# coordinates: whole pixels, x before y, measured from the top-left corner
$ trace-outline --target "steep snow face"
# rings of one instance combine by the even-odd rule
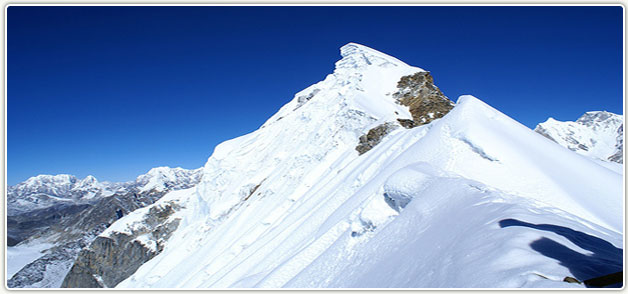
[[[391,97],[400,78],[423,70],[408,65],[392,57],[361,45],[350,43],[341,48],[342,59],[336,63],[336,69],[322,81],[296,94],[293,100],[285,105],[258,130],[253,133],[219,144],[203,169],[203,178],[195,194],[200,200],[199,215],[207,213],[211,220],[217,221],[251,194],[254,187],[260,185],[257,197],[275,196],[294,200],[316,181],[321,172],[325,171],[337,158],[352,158],[358,154],[349,147],[355,147],[358,137],[372,127],[387,121],[393,121],[397,118],[412,118],[407,108],[396,103]]]
[[[574,122],[567,121],[563,122],[550,118],[545,122],[536,126],[535,131],[563,146],[580,154],[599,160],[623,163],[623,115],[619,115],[604,111],[592,111],[586,113]]]
[[[122,288],[143,287],[171,288],[226,287],[583,287],[561,281],[567,275],[581,280],[621,270],[622,180],[620,175],[549,141],[472,96],[461,97],[454,109],[442,118],[411,129],[395,128],[369,151],[359,156],[355,148],[359,136],[381,123],[412,118],[406,107],[399,106],[391,96],[400,77],[423,71],[356,43],[341,47],[342,57],[333,73],[324,80],[298,93],[256,132],[219,144],[204,167],[202,182],[194,188],[168,194],[155,204],[134,212],[116,222],[102,236],[142,230],[151,209],[170,205],[177,208],[166,221],[178,220],[178,227],[163,246],[163,250],[116,287]],[[581,255],[586,270],[578,270],[568,258]],[[564,248],[577,253],[556,254],[547,248]],[[606,244],[601,253],[587,245]]]

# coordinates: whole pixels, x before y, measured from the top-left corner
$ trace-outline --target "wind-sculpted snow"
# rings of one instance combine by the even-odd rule
[[[401,78],[423,70],[361,45],[351,43],[341,48],[342,59],[336,63],[336,69],[322,81],[301,91],[255,132],[220,144],[204,166],[201,184],[193,188],[169,194],[153,205],[125,216],[114,224],[102,236],[133,231],[146,226],[146,216],[150,209],[176,200],[178,209],[170,217],[180,220],[159,254],[140,266],[132,275],[118,284],[117,288],[339,287],[585,287],[562,281],[582,280],[615,272],[621,264],[623,217],[621,176],[546,139],[472,96],[462,96],[454,108],[441,118],[413,128],[392,128],[369,151],[359,155],[355,148],[361,137],[377,126],[412,119],[410,111],[393,97]],[[600,250],[572,241],[571,236],[585,237],[587,244],[606,244]],[[603,260],[612,260],[605,267],[590,267]],[[559,248],[559,254],[548,252],[547,248]],[[564,259],[577,256],[580,263]]]
[[[459,177],[434,177],[430,172],[420,175],[416,168],[399,170],[394,176],[410,179],[414,178],[423,185],[418,189],[413,190],[413,198],[399,215],[384,227],[374,232],[371,237],[359,240],[345,233],[311,263],[283,286],[293,288],[307,287],[378,288],[384,287],[407,288],[495,288],[541,287],[546,288],[583,286],[563,282],[564,277],[574,277],[581,281],[604,274],[621,271],[622,249],[616,248],[622,245],[621,235],[607,230],[571,215],[557,214],[555,210],[535,207],[523,199],[491,189],[479,183]],[[600,242],[601,238],[613,241],[602,247],[584,245],[580,243]],[[583,258],[582,264],[569,258]],[[557,250],[547,247],[545,243],[552,243]],[[528,222],[545,224],[538,227],[533,226]],[[544,226],[553,226],[553,230],[544,230]],[[600,255],[588,256],[590,250]],[[572,231],[566,237],[561,231]]]

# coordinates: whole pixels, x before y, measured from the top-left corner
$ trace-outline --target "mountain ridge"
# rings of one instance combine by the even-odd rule
[[[22,182],[7,188],[8,214],[12,216],[34,210],[47,208],[59,204],[88,204],[102,197],[110,196],[116,193],[121,193],[133,188],[138,187],[145,191],[154,188],[163,190],[165,183],[177,186],[176,178],[183,180],[186,176],[195,177],[194,173],[199,173],[200,169],[188,170],[179,167],[173,168],[163,166],[150,169],[146,174],[139,175],[134,181],[118,182],[99,182],[94,176],[89,175],[82,179],[72,175],[66,174],[51,175],[43,174],[31,177]]]
[[[256,131],[218,144],[200,171],[198,184],[171,191],[156,191],[143,206],[105,214],[106,225],[93,232],[87,245],[71,247],[76,257],[62,281],[54,280],[63,287],[169,288],[441,288],[519,288],[579,288],[585,285],[565,281],[581,281],[623,269],[623,234],[622,175],[550,141],[472,95],[461,95],[454,104],[436,86],[429,72],[362,45],[350,43],[340,48],[341,57],[331,75],[297,93]],[[32,267],[9,285],[22,285],[39,278],[40,267]],[[159,181],[146,180],[144,184],[160,188]],[[157,169],[153,178],[169,179]],[[131,193],[125,199],[133,200],[137,196]]]
[[[84,250],[63,282],[66,287],[171,288],[400,287],[579,287],[562,281],[566,276],[573,275],[582,280],[604,271],[618,270],[617,262],[575,274],[547,253],[529,246],[538,238],[549,238],[561,246],[574,246],[526,223],[551,223],[557,227],[574,228],[593,239],[602,238],[614,248],[621,245],[621,176],[549,141],[473,96],[462,96],[449,112],[422,125],[405,129],[399,120],[413,120],[410,109],[393,97],[402,78],[426,71],[351,42],[341,48],[341,59],[332,73],[323,80],[299,92],[258,130],[218,145],[203,168],[202,181],[193,188],[169,193],[153,204],[124,216],[98,236],[106,247],[95,245]],[[393,126],[382,134],[371,148],[361,153],[356,148],[362,137],[378,127],[387,124]],[[112,270],[112,263],[102,262],[129,255],[123,267],[137,269],[127,277]],[[619,258],[615,249],[591,258],[591,263]],[[473,276],[446,284],[447,278],[456,276],[462,270]],[[491,258],[452,258],[475,251]],[[460,233],[459,238],[442,233],[453,227]],[[503,221],[517,218],[518,227],[505,226]],[[400,258],[393,253],[400,250],[406,255]],[[166,227],[167,235],[155,233]],[[422,248],[416,253],[408,244]],[[482,236],[491,236],[489,244]]]

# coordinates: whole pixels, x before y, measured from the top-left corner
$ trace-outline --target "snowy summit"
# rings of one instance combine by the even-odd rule
[[[429,72],[362,45],[350,43],[340,48],[341,57],[332,73],[319,82],[299,92],[257,131],[219,144],[203,168],[198,185],[166,193],[159,201],[122,216],[93,240],[79,255],[63,280],[62,287],[173,288],[489,288],[582,288],[589,279],[623,271],[623,206],[622,175],[549,140],[471,95],[461,96],[454,104],[437,86]]]

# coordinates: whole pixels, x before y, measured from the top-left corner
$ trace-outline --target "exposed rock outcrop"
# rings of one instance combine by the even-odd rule
[[[413,119],[397,119],[398,124],[407,129],[429,123],[434,120],[442,117],[446,114],[456,105],[444,95],[433,83],[433,78],[430,73],[422,71],[412,75],[404,76],[400,79],[397,85],[398,91],[393,94],[398,103],[408,107]],[[387,122],[369,130],[367,134],[363,135],[359,138],[359,143],[355,148],[361,155],[368,151],[380,142],[382,138],[398,126],[392,122]]]
[[[404,127],[409,128],[425,124],[442,117],[446,114],[456,105],[450,100],[434,85],[433,78],[430,73],[425,71],[412,74],[414,75],[403,76],[398,83],[397,87],[399,90],[392,96],[401,104],[409,107],[414,123],[405,122],[399,121]]]
[[[81,251],[72,267],[60,287],[75,288],[104,288],[113,287],[131,275],[143,264],[158,254],[163,250],[164,243],[178,227],[180,218],[168,219],[179,207],[174,203],[169,202],[165,204],[151,207],[143,220],[143,226],[138,227],[127,233],[117,232],[98,236],[89,246]]]
[[[26,239],[32,236],[39,235],[43,233],[48,233],[51,227],[57,225],[62,222],[73,218],[91,206],[88,204],[68,204],[66,205],[59,205],[31,211],[22,214],[10,216],[12,215],[7,215],[7,228],[8,246],[13,246]]]
[[[9,188],[8,198],[16,201],[6,201],[9,208],[16,203],[27,203],[14,209],[7,218],[7,245],[13,246],[23,241],[27,242],[34,241],[56,244],[51,248],[46,250],[43,255],[25,266],[9,278],[7,285],[12,288],[58,288],[82,249],[87,246],[101,233],[117,220],[137,209],[152,204],[170,191],[190,188],[199,182],[202,174],[201,169],[189,170],[178,168],[158,167],[150,170],[147,174],[139,176],[134,182],[116,183],[99,183],[92,177],[80,180],[68,175],[49,176],[45,175],[34,177],[21,184]],[[38,208],[38,199],[49,194],[59,198],[78,199],[88,197],[89,201],[66,201],[43,208]],[[159,228],[159,232],[167,231],[168,227]]]
[[[369,130],[367,134],[363,135],[359,138],[359,143],[355,148],[359,153],[361,155],[370,150],[381,141],[383,137],[398,127],[395,123],[389,122],[377,126]]]
[[[417,125],[414,120],[408,119],[397,119],[400,125],[407,129],[409,129],[413,128]]]
[[[153,190],[139,193],[134,192],[103,198],[92,206],[85,207],[77,212],[71,210],[71,214],[60,214],[68,209],[62,210],[53,215],[62,215],[57,221],[47,226],[38,227],[38,231],[33,235],[31,239],[42,239],[59,244],[47,250],[45,255],[28,264],[9,279],[7,285],[12,288],[39,287],[43,288],[60,286],[61,279],[66,275],[81,250],[88,245],[101,233],[121,216],[125,215],[139,208],[152,204],[163,196],[166,192]],[[52,207],[45,209],[43,216],[50,215],[47,211],[56,208]],[[60,279],[56,281],[52,274],[61,275]]]
[[[623,124],[618,128],[617,133],[617,140],[616,147],[617,151],[612,155],[608,157],[608,160],[622,164],[623,164]]]
[[[75,241],[65,243],[54,247],[50,249],[41,257],[23,267],[20,271],[7,281],[8,288],[21,288],[32,287],[36,288],[51,287],[59,287],[58,274],[65,274],[72,264],[75,258],[81,249],[87,245],[89,240],[80,239]]]
[[[146,261],[151,259],[156,253],[143,245],[142,243],[136,240],[132,240],[133,236],[122,234],[114,234],[110,238],[104,237],[98,237],[93,241],[88,250],[82,251],[63,282],[61,287],[84,288],[103,288],[112,287],[136,271],[138,267]]]

